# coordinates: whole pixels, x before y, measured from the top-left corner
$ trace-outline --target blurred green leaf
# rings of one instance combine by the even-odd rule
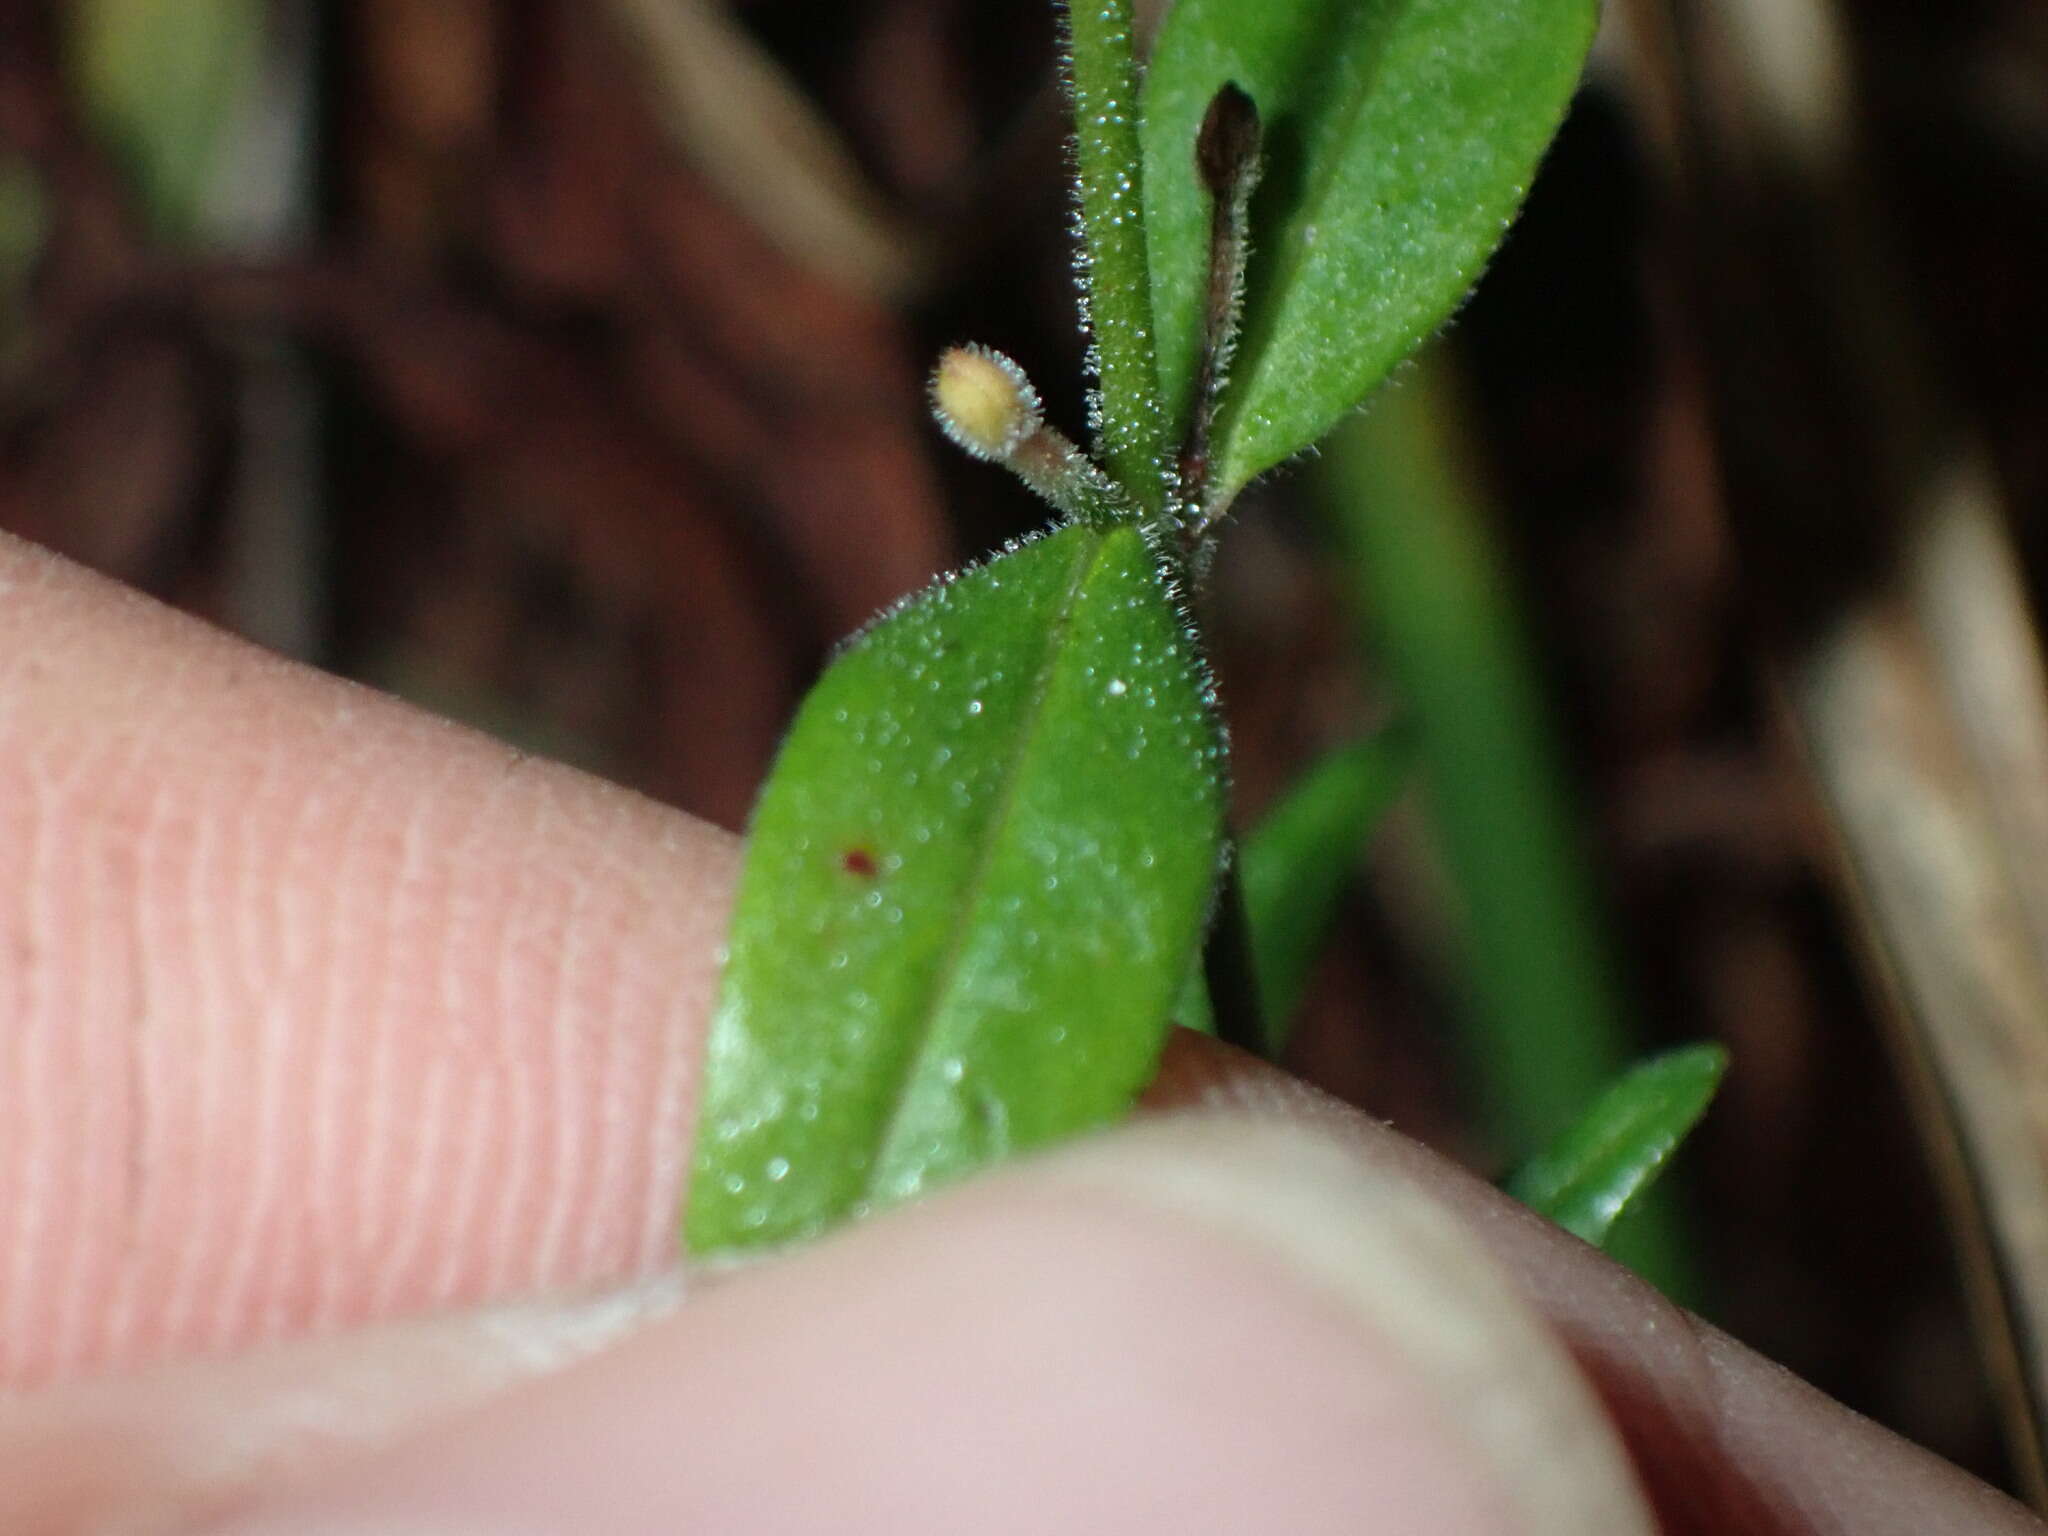
[[[1217,429],[1216,484],[1226,494],[1317,439],[1447,317],[1502,237],[1573,94],[1597,20],[1597,0],[1178,0],[1156,43],[1144,95],[1145,198],[1161,393],[1169,422],[1185,416],[1199,351],[1208,244],[1208,204],[1191,165],[1195,134],[1212,95],[1228,81],[1249,92],[1264,118],[1268,165],[1251,213],[1253,247],[1243,338]]]
[[[0,288],[9,287],[25,278],[39,253],[48,230],[48,212],[40,178],[31,163],[17,156],[0,156]]]
[[[48,211],[40,177],[24,158],[0,155],[0,363],[7,362],[23,320],[22,307],[25,290],[39,258],[47,234]]]
[[[1243,843],[1241,877],[1269,1056],[1280,1053],[1309,974],[1326,938],[1346,881],[1356,867],[1369,834],[1408,780],[1412,756],[1409,735],[1398,726],[1327,754],[1303,776]]]
[[[1633,1033],[1584,839],[1511,574],[1502,561],[1448,350],[1434,346],[1329,439],[1323,463],[1326,503],[1369,648],[1395,686],[1415,731],[1418,775],[1428,834],[1450,879],[1457,946],[1448,979],[1462,995],[1465,1052],[1491,1134],[1516,1158],[1551,1143],[1631,1060]],[[1619,1236],[1617,1256],[1680,1300],[1691,1294],[1690,1265],[1674,1207],[1653,1198]]]
[[[754,814],[712,1034],[685,1228],[693,1253],[787,1240],[997,1158],[1116,1118],[1154,1070],[1176,995],[1193,962],[1216,878],[1222,814],[1220,746],[1198,657],[1152,552],[1136,529],[1068,526],[925,592],[851,644],[806,698]]]
[[[1075,124],[1075,174],[1082,252],[1084,317],[1091,341],[1091,364],[1097,376],[1095,453],[1145,510],[1157,511],[1164,501],[1167,429],[1160,408],[1141,183],[1143,175],[1138,133],[1138,91],[1132,45],[1130,0],[1090,0],[1061,8],[1066,20]]]
[[[263,0],[74,0],[68,15],[68,54],[74,82],[89,122],[128,168],[157,233],[176,238],[190,236],[200,222],[208,180],[215,174],[225,134],[248,99],[261,60],[266,12]]]
[[[1576,814],[1513,582],[1494,539],[1449,355],[1435,348],[1330,438],[1323,461],[1328,511],[1369,649],[1397,690],[1413,728],[1426,823],[1454,887],[1460,940],[1455,977],[1466,993],[1471,1057],[1491,1122],[1507,1147],[1523,1156],[1552,1140],[1632,1057],[1631,1034]]]
[[[1659,1175],[1710,1105],[1727,1066],[1728,1052],[1717,1044],[1704,1044],[1675,1050],[1643,1062],[1611,1086],[1553,1146],[1524,1165],[1506,1184],[1509,1194],[1590,1243],[1604,1246],[1616,1223]]]

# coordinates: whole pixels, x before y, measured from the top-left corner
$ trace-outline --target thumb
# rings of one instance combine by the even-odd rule
[[[731,1273],[624,1344],[318,1483],[275,1495],[231,1528],[240,1536],[353,1532],[983,1531],[1115,1530],[1459,1533],[1645,1533],[1652,1527],[1618,1444],[1573,1365],[1450,1214],[1316,1134],[1229,1116],[1161,1119],[1034,1160],[786,1257]]]

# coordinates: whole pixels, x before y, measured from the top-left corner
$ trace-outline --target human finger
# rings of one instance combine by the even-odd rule
[[[244,1536],[384,1531],[849,1532],[1145,1530],[1485,1536],[1649,1532],[1648,1516],[1612,1431],[1564,1353],[1459,1224],[1399,1181],[1366,1176],[1328,1139],[1242,1118],[1160,1121],[1093,1138],[738,1274],[619,1347],[306,1485],[271,1490],[222,1529]]]
[[[1504,1275],[1523,1323],[1533,1313],[1584,1374],[1667,1532],[2022,1532],[2041,1528],[2004,1497],[1833,1403],[1661,1299],[1600,1256],[1413,1143],[1250,1060],[1181,1035],[1153,1096],[1154,1129],[1088,1139],[1070,1153],[1032,1161],[935,1201],[927,1215],[883,1218],[862,1229],[875,1244],[914,1231],[917,1275],[900,1252],[876,1271],[874,1312],[839,1305],[862,1288],[832,1262],[816,1280],[743,1307],[736,1295],[776,1274],[774,1263],[731,1280],[732,1297],[701,1299],[669,1319],[667,1293],[630,1292],[590,1310],[525,1309],[438,1320],[26,1399],[0,1418],[0,1463],[28,1471],[5,1481],[18,1501],[0,1524],[26,1532],[92,1529],[88,1515],[145,1508],[204,1512],[260,1494],[300,1510],[281,1489],[310,1470],[351,1461],[347,1486],[382,1486],[356,1457],[377,1446],[419,1443],[430,1450],[393,1453],[440,1465],[446,1436],[467,1437],[468,1410],[520,1381],[620,1339],[592,1370],[622,1393],[615,1415],[629,1421],[643,1410],[688,1442],[647,1453],[651,1463],[695,1465],[691,1426],[733,1404],[733,1383],[759,1379],[811,1390],[783,1358],[796,1339],[861,1421],[879,1424],[867,1372],[813,1337],[847,1332],[859,1361],[894,1354],[944,1376],[972,1355],[938,1329],[921,1334],[933,1289],[966,1309],[956,1320],[1025,1357],[999,1369],[1050,1370],[1082,1407],[1057,1410],[1055,1384],[1037,1386],[1046,1415],[1087,1413],[1093,1374],[1125,1371],[1115,1346],[1044,1337],[1019,1321],[1041,1301],[1063,1316],[1081,1305],[1064,1299],[1115,1263],[1093,1217],[1048,1219],[1075,1203],[1131,1201],[1192,1231],[1193,1247],[1163,1261],[1173,1281],[1120,1293],[1151,1320],[1169,1292],[1233,1330],[1248,1292],[1202,1288],[1205,1244],[1265,1243],[1294,1276],[1275,1296],[1385,1277],[1357,1252],[1411,1241],[1402,1213],[1419,1202],[1461,1231],[1449,1269]],[[1425,1343],[1444,1322],[1434,1279],[1378,1304],[1381,1333]],[[1561,1353],[1520,1331],[1478,1397],[1450,1417],[1517,1400],[1516,1361],[1552,1374]],[[600,1409],[530,1407],[568,1445],[573,1420],[611,1446]],[[831,1421],[779,1397],[753,1413],[786,1411],[822,1436]],[[1015,1209],[1014,1229],[993,1262],[977,1245]],[[1318,1234],[1369,1229],[1371,1240],[1315,1249]],[[64,1484],[57,1470],[122,1467],[123,1487],[100,1472]],[[552,1468],[551,1452],[514,1437],[517,1458]],[[546,1384],[509,1392],[508,1403],[554,1403]],[[1275,1152],[1272,1125],[1321,1150]],[[1390,1221],[1371,1202],[1390,1186],[1406,1193]],[[667,1510],[660,1480],[621,1483]],[[755,1332],[770,1342],[758,1366],[737,1358]],[[939,1236],[958,1227],[966,1251],[956,1268]],[[1171,1328],[1205,1350],[1207,1335],[1184,1321]],[[1404,1379],[1372,1367],[1357,1384]],[[1255,1393],[1237,1407],[1264,1415]],[[1308,1267],[1289,1245],[1310,1242]]]
[[[616,1283],[669,1261],[695,1064],[734,863],[731,837],[638,797],[264,653],[28,546],[0,536],[0,1071],[0,1388],[29,1386],[471,1303]]]

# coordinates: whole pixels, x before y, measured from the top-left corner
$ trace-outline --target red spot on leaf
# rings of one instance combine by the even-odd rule
[[[873,855],[866,849],[857,847],[847,850],[842,857],[842,867],[849,873],[864,879],[873,879],[877,874],[877,865]]]

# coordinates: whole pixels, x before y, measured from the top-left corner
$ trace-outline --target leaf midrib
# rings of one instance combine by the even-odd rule
[[[987,831],[963,888],[954,929],[921,1009],[915,1046],[904,1056],[905,1063],[890,1110],[882,1120],[860,1188],[861,1197],[871,1197],[885,1165],[885,1156],[895,1141],[909,1101],[909,1090],[930,1048],[944,1000],[952,990],[964,958],[968,936],[992,870],[996,851],[1014,813],[1022,771],[1047,701],[1079,598],[1101,559],[1113,530],[1089,533],[1094,546],[1077,555],[1072,573],[1051,620],[1043,659],[1021,709],[1016,745],[1002,771],[997,801],[985,825]]]

